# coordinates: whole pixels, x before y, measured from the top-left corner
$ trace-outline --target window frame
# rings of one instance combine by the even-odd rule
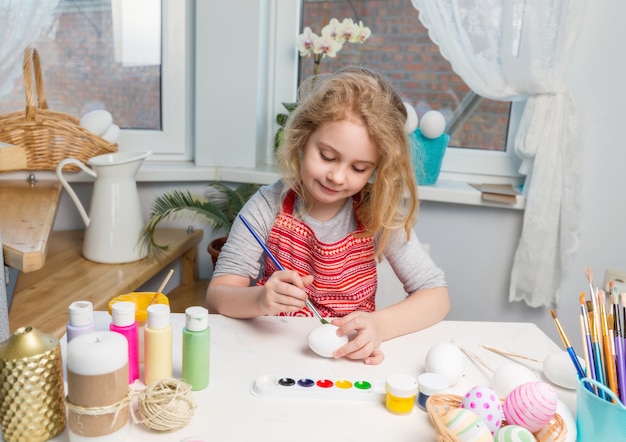
[[[161,130],[122,130],[119,139],[120,150],[149,150],[153,153],[148,161],[193,161],[192,129],[193,125],[193,83],[194,13],[194,2],[190,0],[162,0],[162,49],[161,72],[161,116],[162,126]]]

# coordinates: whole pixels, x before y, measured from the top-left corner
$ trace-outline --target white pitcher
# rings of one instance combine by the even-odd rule
[[[102,263],[125,263],[145,258],[147,251],[138,246],[144,224],[135,178],[137,172],[144,160],[151,152],[121,152],[96,156],[86,161],[90,168],[75,158],[68,158],[59,162],[56,169],[56,175],[74,202],[86,226],[82,252],[83,256],[92,261]],[[63,175],[62,168],[68,164],[74,164],[87,173],[95,178],[89,214],[88,216],[76,194]]]

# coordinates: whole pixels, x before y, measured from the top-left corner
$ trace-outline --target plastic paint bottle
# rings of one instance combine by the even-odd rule
[[[68,342],[75,337],[86,333],[95,332],[96,330],[96,326],[93,317],[93,306],[91,302],[87,301],[77,301],[70,304],[68,308],[69,321],[66,326],[66,332],[67,342]]]
[[[402,374],[397,374],[388,377],[386,381],[386,406],[387,410],[395,414],[407,414],[411,412],[413,408],[418,388],[417,380],[411,376]]]
[[[192,386],[192,391],[202,390],[208,386],[209,380],[210,338],[210,329],[208,325],[208,309],[198,306],[192,306],[185,309],[185,317],[186,321],[183,330],[183,336],[182,351],[183,355],[182,366],[182,376],[183,380]]]
[[[116,332],[121,334],[128,340],[128,380],[130,385],[139,378],[138,347],[138,325],[135,319],[135,304],[132,302],[125,301],[113,304],[112,309],[112,322],[110,325],[110,331]]]
[[[418,387],[417,405],[421,410],[426,411],[426,402],[431,395],[443,393],[449,387],[449,383],[447,377],[438,373],[422,373],[417,377]]]
[[[170,309],[168,305],[162,304],[154,304],[147,307],[147,323],[144,330],[145,357],[144,370],[144,381],[146,385],[161,379],[172,377],[172,327],[170,321]]]

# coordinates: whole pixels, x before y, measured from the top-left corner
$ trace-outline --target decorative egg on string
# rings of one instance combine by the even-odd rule
[[[444,133],[446,125],[445,119],[442,113],[436,110],[430,110],[423,115],[419,125],[421,132],[423,136],[430,139],[434,139],[440,137]]]
[[[461,408],[468,409],[477,414],[486,424],[493,435],[502,425],[503,414],[502,405],[494,390],[487,386],[479,385],[470,389],[461,399]]]
[[[516,425],[508,425],[499,429],[495,434],[493,438],[494,442],[535,442],[536,440],[534,436],[530,431],[523,427]]]
[[[493,437],[489,429],[483,420],[475,413],[467,409],[459,408],[451,408],[441,419],[442,422],[450,432],[454,434],[461,442],[489,442],[493,441]]]
[[[431,373],[437,373],[446,377],[450,386],[455,385],[461,378],[465,369],[465,356],[459,347],[449,342],[444,342],[433,345],[429,350],[425,359],[425,371]]]
[[[517,387],[505,398],[503,409],[505,418],[508,424],[520,425],[534,433],[540,430],[547,425],[554,416],[556,412],[558,398],[556,392],[551,385],[540,381],[523,383]]]

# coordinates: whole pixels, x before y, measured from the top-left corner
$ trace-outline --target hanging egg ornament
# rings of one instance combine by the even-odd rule
[[[494,438],[494,442],[536,442],[534,435],[530,431],[523,427],[516,425],[508,425],[501,428],[495,433]]]
[[[486,424],[493,435],[501,426],[503,415],[502,405],[494,390],[487,386],[479,385],[470,389],[461,399],[461,408],[470,410],[477,414]]]
[[[540,430],[547,425],[554,416],[556,412],[558,398],[555,390],[548,384],[544,382],[539,381],[525,383],[517,387],[505,398],[503,410],[506,421],[510,424],[522,426],[534,433]]]
[[[430,110],[423,115],[420,122],[419,126],[423,136],[427,138],[432,139],[438,138],[444,133],[446,125],[445,119],[442,113],[436,110]]]
[[[453,433],[461,442],[489,442],[493,441],[493,437],[489,429],[483,420],[475,413],[469,410],[461,408],[452,408],[440,419],[452,434]]]

